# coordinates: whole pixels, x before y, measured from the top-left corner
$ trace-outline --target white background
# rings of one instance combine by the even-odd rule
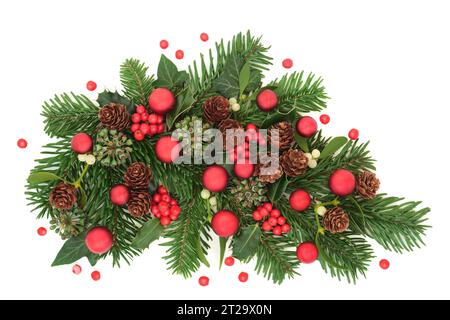
[[[449,298],[449,197],[448,150],[450,49],[449,45],[450,7],[448,1],[280,1],[86,1],[15,0],[0,2],[0,50],[1,132],[3,142],[1,154],[0,259],[0,298],[140,298],[145,299],[196,298],[301,299],[324,298]],[[263,36],[264,42],[273,45],[270,53],[275,59],[269,79],[285,73],[280,61],[287,56],[294,60],[294,69],[312,71],[324,77],[331,100],[328,111],[333,121],[323,129],[329,135],[346,134],[352,126],[360,129],[362,140],[370,140],[382,183],[382,191],[421,201],[432,209],[429,222],[433,226],[426,238],[427,247],[412,254],[396,255],[375,247],[378,257],[371,266],[367,277],[352,285],[331,278],[322,272],[319,264],[301,267],[302,276],[277,286],[254,273],[251,266],[224,267],[219,274],[216,263],[209,269],[203,268],[188,281],[165,270],[162,247],[155,245],[129,267],[113,270],[108,261],[98,264],[103,277],[97,284],[90,279],[91,269],[84,260],[81,264],[84,269],[80,276],[73,276],[70,266],[55,268],[48,267],[62,243],[54,233],[42,238],[36,235],[36,229],[46,223],[34,219],[24,199],[24,182],[43,144],[47,142],[40,116],[42,102],[61,92],[72,91],[95,97],[84,88],[88,80],[96,80],[100,88],[120,89],[119,65],[125,58],[134,57],[145,60],[155,72],[161,51],[158,40],[168,39],[171,45],[165,53],[172,57],[177,48],[185,50],[185,60],[175,62],[183,68],[218,40],[248,29]],[[392,268],[384,272],[377,266],[380,258],[390,259]],[[210,285],[204,289],[196,281],[201,274],[211,277]],[[249,271],[251,280],[244,284],[237,281],[239,271]],[[16,140],[22,137],[28,139],[29,147],[23,151],[16,147]],[[199,40],[199,33],[209,32],[210,42],[204,43]],[[217,251],[209,254],[209,261],[217,261]]]

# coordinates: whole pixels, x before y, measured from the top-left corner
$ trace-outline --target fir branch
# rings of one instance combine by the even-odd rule
[[[44,103],[41,115],[45,117],[44,123],[45,125],[45,132],[51,137],[63,137],[72,136],[77,133],[83,131],[91,132],[95,129],[99,122],[98,117],[99,108],[84,95],[76,95],[72,93],[71,95],[63,94],[54,98],[49,101]]]
[[[137,104],[147,105],[149,96],[152,90],[153,80],[154,82],[153,76],[148,76],[147,73],[149,68],[143,63],[136,59],[127,59],[121,66],[120,74],[122,86],[124,87],[124,95],[128,98],[133,101]]]

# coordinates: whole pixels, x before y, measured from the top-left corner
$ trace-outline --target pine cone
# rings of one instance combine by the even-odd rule
[[[291,177],[295,177],[299,176],[303,174],[307,171],[308,165],[308,159],[302,151],[294,149],[289,149],[291,150],[286,151],[281,155],[280,160],[280,164],[287,176]]]
[[[270,143],[274,143],[274,145],[278,145],[279,150],[282,151],[287,150],[291,148],[294,142],[294,131],[290,123],[286,121],[284,121],[276,124],[272,126],[272,127],[268,132],[268,139]],[[278,137],[277,141],[272,141],[272,130],[278,130]]]
[[[260,160],[258,164],[256,164],[255,169],[254,176],[258,176],[259,181],[263,183],[273,183],[275,182],[282,177],[283,173],[281,166],[277,166],[279,167],[274,169],[268,169],[269,168],[271,167],[271,163],[265,163]],[[269,171],[264,174],[262,173],[262,169],[265,169]]]
[[[61,182],[50,192],[49,197],[49,201],[53,208],[63,210],[70,210],[74,206],[77,201],[77,191],[75,187],[71,185]]]
[[[107,128],[111,130],[115,130],[122,131],[126,130],[130,124],[130,117],[127,111],[125,106],[121,104],[111,103],[101,108],[98,115],[101,123]]]
[[[333,234],[341,233],[347,230],[350,222],[348,214],[340,207],[336,207],[328,210],[325,214],[322,221],[324,228]]]
[[[135,217],[141,217],[145,215],[150,213],[151,207],[151,196],[149,192],[143,191],[136,191],[131,193],[131,196],[129,201],[128,202],[128,210],[131,215]]]
[[[232,119],[227,119],[222,121],[219,125],[219,129],[223,136],[224,146],[223,144],[223,149],[226,150],[227,142],[227,134],[226,136],[227,130],[235,129],[235,134],[237,134],[236,130],[237,131],[244,133],[242,125],[237,121]],[[238,145],[238,140],[235,136],[234,141],[230,140],[233,138],[229,137],[230,142],[227,144],[234,146]]]
[[[219,123],[224,120],[228,118],[230,113],[230,105],[229,100],[224,97],[220,96],[216,96],[210,98],[204,102],[202,106],[203,112],[205,118],[210,124]]]
[[[357,191],[360,196],[367,199],[372,199],[375,197],[378,190],[380,186],[380,182],[379,180],[374,173],[368,171],[364,171],[358,175],[357,180]]]
[[[150,181],[152,174],[151,170],[148,166],[143,163],[139,162],[135,162],[129,166],[126,173],[124,178],[126,184],[130,189],[135,190],[141,190],[145,189],[145,190],[149,188]]]

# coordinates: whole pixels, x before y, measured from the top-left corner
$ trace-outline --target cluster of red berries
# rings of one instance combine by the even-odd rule
[[[161,225],[165,226],[169,226],[172,221],[178,220],[179,215],[181,211],[177,201],[169,196],[167,189],[163,186],[159,186],[156,193],[153,197],[151,203],[151,211],[154,217],[160,220]]]
[[[250,142],[255,142],[262,146],[267,145],[267,141],[259,132],[257,127],[253,124],[247,124],[246,129],[245,144],[236,146],[230,152],[229,156],[231,161],[235,163],[239,160],[239,162],[243,162],[245,158],[245,163],[249,163],[248,159],[249,160],[251,156],[250,151]]]
[[[286,218],[282,216],[280,211],[273,207],[272,203],[265,203],[261,206],[258,206],[256,210],[253,213],[253,219],[256,221],[263,221],[262,226],[262,230],[268,232],[272,232],[276,236],[280,236],[284,233],[285,234],[289,232],[291,228],[289,224],[286,223]]]
[[[131,130],[134,134],[134,138],[138,141],[144,140],[146,135],[151,136],[163,133],[165,131],[164,122],[164,116],[148,112],[145,106],[140,105],[136,107],[136,113],[132,114],[131,118],[132,122]]]

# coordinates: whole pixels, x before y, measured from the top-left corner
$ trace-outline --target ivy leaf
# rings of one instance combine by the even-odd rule
[[[133,102],[127,98],[119,94],[117,91],[113,92],[106,90],[105,91],[99,94],[97,101],[101,107],[105,106],[111,103],[121,104],[125,106],[130,114],[135,112],[135,106]]]
[[[96,254],[89,252],[86,257],[87,257],[88,260],[91,266],[94,267],[97,263],[99,260],[101,256],[101,255]]]
[[[250,73],[250,77],[249,82],[245,91],[250,92],[250,91],[254,91],[260,88],[262,80],[262,74],[260,71],[252,69]]]
[[[250,81],[250,66],[249,62],[246,62],[242,68],[240,72],[239,78],[240,94],[241,95],[243,94],[248,85]]]
[[[160,60],[157,73],[158,79],[154,83],[155,86],[160,87],[165,87],[169,89],[173,89],[176,87],[182,87],[189,77],[187,71],[179,71],[176,65],[169,59],[163,54]]]
[[[301,136],[297,133],[295,133],[294,136],[297,143],[302,150],[303,151],[307,153],[309,153],[310,152],[308,144],[307,139]]]
[[[166,121],[168,128],[172,128],[175,123],[180,116],[191,109],[192,108],[195,101],[194,97],[193,96],[190,92],[188,92],[184,94],[180,94],[177,98],[177,103],[175,109],[171,113],[166,116]]]
[[[29,184],[37,184],[45,182],[59,180],[63,180],[62,178],[52,173],[48,172],[33,172],[35,173],[31,173],[27,180]]]
[[[348,139],[346,137],[340,136],[341,137],[336,137],[331,140],[325,147],[321,153],[319,160],[320,159],[324,159],[332,155],[336,152],[347,143]]]
[[[141,228],[138,232],[131,245],[134,248],[142,250],[147,249],[151,243],[159,239],[163,232],[164,228],[160,223],[159,219],[153,219],[146,222]]]
[[[257,250],[260,243],[261,231],[259,225],[257,224],[243,228],[241,232],[238,237],[234,241],[233,256],[240,260],[245,260],[253,257]]]
[[[282,196],[284,194],[289,183],[288,179],[285,175],[283,177],[271,185],[270,185],[268,194],[270,199],[272,203],[276,203]]]
[[[58,253],[53,263],[52,262],[52,267],[57,266],[65,265],[73,263],[84,257],[88,256],[91,254],[85,244],[85,238],[86,232],[78,236],[70,238],[66,241],[61,249]]]

